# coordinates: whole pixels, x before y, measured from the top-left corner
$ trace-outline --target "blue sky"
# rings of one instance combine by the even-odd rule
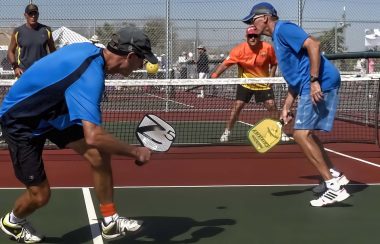
[[[164,18],[166,13],[165,0],[58,0],[33,0],[40,8],[40,20],[45,23],[58,26],[62,22],[70,20],[73,26],[81,23],[76,19],[127,19]],[[343,6],[346,10],[346,19],[350,26],[346,33],[347,45],[350,51],[359,51],[364,50],[364,29],[369,28],[380,28],[379,12],[380,8],[380,0],[305,0],[303,15],[304,19],[303,26],[307,32],[314,33],[329,29],[339,22],[343,13]],[[230,41],[235,42],[240,40],[245,27],[239,20],[247,15],[254,3],[259,1],[245,0],[171,0],[170,16],[174,19],[199,20],[208,20],[207,24],[202,23],[202,27],[214,29],[233,28],[239,31],[225,33],[218,37],[227,39],[221,41]],[[2,0],[0,4],[1,9],[0,20],[1,27],[12,24],[17,25],[22,23],[23,12],[28,0]],[[297,21],[298,11],[298,0],[272,0],[271,2],[276,8],[281,19]],[[201,38],[212,40],[215,31],[207,37],[207,30]],[[52,21],[52,19],[66,19],[64,20]],[[21,18],[14,22],[13,18]],[[187,23],[194,23],[183,21],[182,24]]]

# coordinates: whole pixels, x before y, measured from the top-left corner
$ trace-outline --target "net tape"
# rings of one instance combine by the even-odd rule
[[[109,79],[105,81],[106,86],[158,86],[171,85],[175,86],[180,85],[187,85],[191,86],[204,85],[206,86],[211,85],[223,85],[246,84],[282,84],[286,83],[283,77],[268,77],[264,78],[229,78],[207,79]],[[347,81],[361,81],[380,80],[380,74],[369,74],[364,76],[352,75],[341,75],[342,82]],[[5,79],[0,81],[0,86],[11,86],[18,80],[12,79]]]

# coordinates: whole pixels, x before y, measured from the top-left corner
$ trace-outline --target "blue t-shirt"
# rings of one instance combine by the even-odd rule
[[[306,93],[310,93],[310,62],[307,50],[303,46],[305,40],[310,36],[301,28],[293,23],[285,21],[277,21],[272,36],[276,55],[279,67],[291,90],[300,95]],[[321,54],[321,62],[319,72],[319,77],[322,91],[326,91],[340,87],[340,74],[336,67]]]
[[[5,97],[1,106],[0,111],[1,120],[2,124],[8,128],[8,132],[15,133],[20,136],[24,135],[28,137],[42,134],[53,128],[61,130],[75,124],[81,124],[81,120],[86,120],[98,125],[101,124],[101,115],[100,104],[104,88],[104,81],[105,77],[104,68],[104,58],[102,54],[102,49],[90,43],[79,43],[66,46],[50,54],[33,64],[15,83]]]

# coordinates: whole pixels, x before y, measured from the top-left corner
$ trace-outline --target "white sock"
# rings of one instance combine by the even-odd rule
[[[104,217],[104,221],[103,219],[105,225],[107,225],[111,222],[117,219],[119,216],[116,212],[114,215],[110,216]]]
[[[327,188],[333,190],[333,191],[337,191],[340,190],[340,185],[338,183],[336,178],[332,178],[332,179],[325,181]]]
[[[19,223],[24,221],[26,219],[24,218],[19,218],[14,215],[13,210],[10,214],[10,219],[9,219],[11,223]]]
[[[328,170],[330,171],[330,172],[333,177],[337,177],[340,176],[341,173],[332,168]]]

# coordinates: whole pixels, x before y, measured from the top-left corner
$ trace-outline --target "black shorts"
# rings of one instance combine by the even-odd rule
[[[241,85],[237,85],[236,100],[238,100],[242,101],[246,103],[249,103],[253,95],[255,96],[255,101],[256,103],[260,103],[264,102],[268,100],[274,100],[274,93],[272,88],[267,90],[253,90],[246,88]]]
[[[44,165],[42,157],[42,153],[46,139],[48,139],[60,148],[64,148],[69,143],[84,138],[83,128],[79,125],[74,125],[61,131],[54,129],[47,133],[41,136],[30,138],[19,136],[17,137],[7,132],[7,128],[2,128],[4,138],[8,145],[8,147],[12,161],[15,175],[16,175],[17,179],[27,186],[33,186],[38,185],[46,179],[46,174],[44,169]]]

